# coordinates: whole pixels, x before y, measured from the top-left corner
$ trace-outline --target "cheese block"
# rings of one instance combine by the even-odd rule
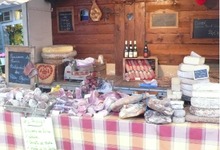
[[[188,84],[181,83],[183,84],[179,85],[181,86],[181,89],[188,90],[192,90],[192,85]]]
[[[217,109],[211,108],[200,108],[192,106],[190,106],[189,109],[190,113],[197,116],[206,117],[220,117],[220,112],[218,108]]]
[[[193,71],[183,71],[177,70],[177,76],[181,78],[185,78],[194,79],[194,76]]]
[[[180,80],[179,77],[172,77],[171,79],[171,83],[172,85],[175,84],[180,84]]]
[[[185,56],[183,60],[184,65],[185,64],[198,65],[203,65],[205,62],[205,58],[203,57],[199,57],[189,56]]]
[[[192,85],[192,90],[196,90],[207,91],[205,90],[209,91],[210,89],[210,91],[214,90],[220,92],[220,84],[218,83],[213,83],[209,82],[211,83],[197,83]]]
[[[202,79],[196,80],[192,79],[182,78],[180,76],[180,81],[182,85],[182,83],[186,84],[190,84],[191,85],[197,83],[206,83],[210,82],[210,81],[209,77],[208,79]]]
[[[51,54],[58,53],[65,53],[72,52],[74,48],[72,45],[51,45],[53,46],[44,47],[42,48],[42,52],[45,53],[53,53]]]
[[[174,114],[172,114],[176,117],[183,117],[187,114],[186,113],[184,109],[176,109],[178,110],[174,110]]]
[[[45,59],[58,59],[71,58],[77,55],[77,51],[73,50],[74,51],[63,53],[41,53],[42,58]]]
[[[170,99],[181,99],[182,95],[182,92],[181,91],[177,91],[167,90],[167,98]]]
[[[200,70],[207,69],[208,73],[210,69],[209,65],[204,64],[202,65],[194,65],[182,63],[179,65],[179,70],[182,71],[188,72],[192,72],[196,70]]]
[[[172,119],[173,123],[184,123],[185,121],[185,117],[173,117]]]
[[[185,118],[187,122],[203,123],[214,123],[219,124],[220,123],[219,120],[220,118],[218,117],[212,117],[214,118],[208,117],[202,117],[191,114],[190,113],[187,107],[186,110],[186,114]]]
[[[190,97],[196,97],[211,98],[220,98],[220,92],[218,91],[194,91],[186,90],[182,89],[182,94]]]
[[[192,97],[191,100],[191,105],[195,107],[202,108],[220,108],[220,99],[218,98],[206,98],[196,97]]]
[[[197,57],[202,57],[200,55],[193,51],[191,51],[190,56]]]

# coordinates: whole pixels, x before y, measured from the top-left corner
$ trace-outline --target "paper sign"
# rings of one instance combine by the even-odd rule
[[[55,150],[57,149],[56,146],[54,134],[53,129],[52,120],[51,118],[33,117],[27,117],[29,118],[22,117],[21,119],[22,131],[24,140],[25,148],[27,150]]]

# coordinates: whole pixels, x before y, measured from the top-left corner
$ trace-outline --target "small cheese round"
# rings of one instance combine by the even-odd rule
[[[45,53],[54,53],[52,54],[57,53],[59,54],[60,53],[65,53],[72,52],[74,48],[72,45],[51,45],[53,46],[44,47],[42,48],[42,52]]]

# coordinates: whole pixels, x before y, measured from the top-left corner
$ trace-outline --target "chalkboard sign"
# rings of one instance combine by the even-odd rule
[[[10,58],[8,62],[9,66],[8,64],[9,70],[9,82],[25,84],[30,84],[30,80],[28,76],[24,75],[23,71],[25,66],[26,66],[29,61],[30,57],[30,55],[29,53],[21,52],[9,52],[9,58]]]
[[[178,27],[178,13],[174,11],[170,10],[161,10],[154,12],[150,14],[150,27],[153,28],[173,28]]]
[[[61,8],[63,9],[58,9],[58,28],[59,32],[72,32],[74,29],[73,20],[74,20],[72,8]]]
[[[194,19],[193,22],[192,37],[195,38],[219,38],[219,19]]]
[[[34,49],[33,47],[21,46],[6,46],[5,50],[6,50],[6,57],[5,67],[6,81],[9,86],[26,86],[30,87],[34,85],[35,81],[35,79],[30,78],[23,73],[25,67],[28,63],[30,60],[33,64],[34,62]]]

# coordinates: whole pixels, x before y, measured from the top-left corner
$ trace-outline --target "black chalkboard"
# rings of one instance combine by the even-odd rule
[[[192,31],[193,29],[192,36],[194,38],[219,38],[219,19],[194,19],[193,22],[193,27]]]
[[[26,66],[30,59],[30,53],[20,52],[11,52],[13,51],[9,52],[8,67],[9,67],[8,72],[9,70],[8,75],[9,73],[8,78],[9,82],[23,84],[30,84],[30,78],[23,73],[24,67]]]
[[[63,32],[68,31],[66,32],[71,31],[73,31],[73,20],[72,11],[61,11],[63,12],[58,12],[58,16],[59,22],[58,20],[59,26],[59,31]]]

